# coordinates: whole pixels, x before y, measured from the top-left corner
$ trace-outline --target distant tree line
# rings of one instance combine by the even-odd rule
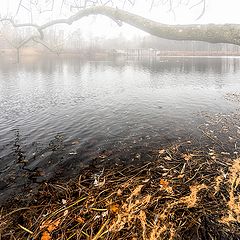
[[[27,48],[29,47],[43,51],[51,51],[56,53],[60,53],[72,51],[79,52],[83,51],[94,52],[106,52],[114,50],[139,49],[153,49],[161,51],[171,51],[178,52],[176,51],[191,52],[225,52],[240,53],[240,47],[236,45],[221,43],[217,44],[213,44],[205,42],[191,41],[179,41],[162,39],[152,35],[136,36],[131,39],[127,39],[122,33],[113,38],[96,37],[92,36],[84,37],[80,29],[78,29],[71,33],[67,34],[63,30],[53,27],[45,31],[45,45],[30,42],[23,47]],[[13,49],[27,36],[31,34],[33,30],[28,28],[22,28],[16,32],[14,28],[2,28],[0,31],[0,49]]]

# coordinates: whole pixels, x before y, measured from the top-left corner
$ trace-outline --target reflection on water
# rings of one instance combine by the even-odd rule
[[[197,128],[203,120],[200,112],[222,112],[227,113],[233,111],[236,107],[236,103],[227,101],[223,96],[229,92],[236,92],[240,90],[239,74],[240,70],[240,60],[236,58],[189,58],[174,58],[144,59],[137,61],[133,59],[117,59],[109,61],[85,61],[75,58],[52,58],[38,59],[34,61],[24,61],[19,64],[0,63],[0,171],[4,172],[7,167],[12,168],[17,161],[16,144],[16,131],[19,135],[18,147],[27,161],[28,168],[33,169],[49,156],[52,168],[60,162],[70,162],[76,164],[82,161],[86,162],[94,157],[96,153],[106,149],[123,151],[128,146],[135,148],[157,147],[182,138],[199,137]],[[61,151],[61,157],[56,159],[52,157],[52,150]]]

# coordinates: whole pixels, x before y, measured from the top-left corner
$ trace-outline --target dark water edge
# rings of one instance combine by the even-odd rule
[[[239,59],[191,58],[171,58],[155,60],[145,59],[139,61],[131,60],[127,61],[117,60],[83,62],[77,59],[58,59],[27,60],[13,66],[6,63],[0,63],[0,91],[1,95],[0,102],[1,115],[0,120],[0,134],[1,138],[0,151],[1,158],[0,165],[0,203],[14,196],[36,190],[39,183],[52,179],[67,179],[75,177],[89,167],[96,171],[114,164],[139,164],[156,159],[158,150],[174,145],[183,146],[181,152],[190,152],[197,149],[207,152],[211,149],[220,152],[228,153],[230,157],[238,157],[238,124],[239,120],[238,109],[239,103],[225,98],[225,94],[236,92],[240,89],[238,78],[240,71]]]

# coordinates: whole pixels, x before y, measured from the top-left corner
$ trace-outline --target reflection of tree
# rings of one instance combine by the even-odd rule
[[[210,75],[215,77],[211,80],[211,84],[215,81],[214,86],[217,88],[221,88],[225,83],[223,79],[227,79],[223,75],[240,71],[240,63],[239,59],[202,58],[173,58],[149,59],[145,58],[138,61],[126,61],[123,59],[118,58],[111,61],[95,61],[88,63],[80,58],[76,57],[62,58],[57,58],[53,56],[49,56],[48,58],[38,58],[29,62],[23,60],[21,64],[18,65],[18,68],[13,67],[8,63],[0,62],[0,73],[6,74],[15,74],[19,71],[25,72],[40,73],[44,75],[44,81],[53,81],[55,80],[48,76],[55,76],[55,73],[62,76],[67,73],[80,79],[82,74],[87,71],[88,79],[94,81],[96,74],[100,74],[106,72],[114,73],[121,78],[121,75],[125,76],[126,72],[130,69],[130,71],[134,71],[137,73],[147,74],[151,82],[152,87],[156,88],[173,84],[177,85],[180,84],[188,84],[188,82],[183,82],[184,76],[188,76],[193,77],[189,84],[196,83],[196,86],[206,86]],[[201,81],[198,79],[201,75]],[[197,79],[193,79],[195,75]],[[167,80],[163,83],[163,79]],[[163,77],[164,75],[169,77]]]

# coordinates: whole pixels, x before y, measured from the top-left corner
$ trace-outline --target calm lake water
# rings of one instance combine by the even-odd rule
[[[28,160],[26,166],[33,170],[40,166],[48,166],[46,171],[54,171],[54,167],[61,162],[64,166],[77,166],[89,161],[106,150],[121,154],[126,148],[130,152],[139,149],[160,147],[180,139],[186,139],[199,136],[198,126],[204,121],[202,113],[229,113],[235,111],[239,104],[225,99],[226,93],[240,92],[240,58],[170,58],[131,60],[122,59],[107,61],[83,61],[76,58],[67,59],[47,57],[43,59],[27,60],[19,64],[0,61],[0,173],[4,179],[7,173],[17,171],[22,168],[15,163],[19,161]],[[55,155],[57,151],[62,154]]]

